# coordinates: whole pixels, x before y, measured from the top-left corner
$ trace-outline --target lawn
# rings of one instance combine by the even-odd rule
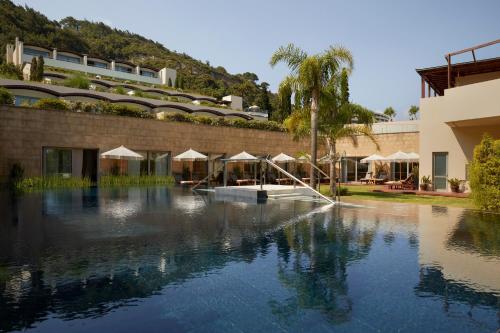
[[[426,204],[434,205],[451,206],[467,208],[475,208],[471,199],[469,198],[457,198],[449,197],[431,196],[396,193],[392,193],[372,192],[377,187],[373,186],[348,186],[341,186],[348,188],[348,196],[340,198],[358,200],[373,200],[382,201],[403,203]],[[321,193],[328,195],[329,193],[329,189],[328,185],[321,185]]]

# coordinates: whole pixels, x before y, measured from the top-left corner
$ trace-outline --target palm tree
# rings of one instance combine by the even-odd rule
[[[286,63],[291,70],[291,74],[284,79],[281,85],[281,89],[290,89],[295,95],[295,105],[302,109],[307,106],[310,113],[311,160],[310,185],[315,188],[316,183],[314,166],[317,159],[317,143],[318,121],[318,114],[320,107],[321,94],[326,86],[339,78],[344,67],[350,72],[353,67],[353,59],[350,51],[342,47],[331,47],[320,54],[310,55],[291,43],[286,46],[280,47],[272,56],[270,63],[273,67],[280,62]]]
[[[367,136],[376,146],[378,151],[379,147],[371,129],[371,125],[374,120],[373,112],[359,105],[350,103],[342,103],[338,95],[338,89],[331,87],[322,92],[323,96],[319,116],[320,121],[318,129],[320,137],[326,145],[329,157],[330,167],[330,191],[331,195],[335,195],[337,190],[336,185],[336,174],[335,163],[339,158],[336,149],[337,142],[342,139],[350,139],[355,147],[358,145],[358,136]],[[310,132],[308,112],[306,107],[301,109],[296,109],[289,118],[285,121],[285,125],[296,139],[303,137]],[[351,122],[356,118],[357,124]]]
[[[396,114],[396,112],[393,108],[389,106],[389,107],[386,108],[383,113],[390,118],[390,121],[392,121]]]
[[[408,112],[410,120],[416,120],[419,111],[419,107],[414,105],[413,105],[409,108]]]

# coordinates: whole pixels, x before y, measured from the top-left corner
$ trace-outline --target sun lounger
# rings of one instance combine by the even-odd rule
[[[239,179],[237,180],[236,181],[237,185],[240,186],[246,184],[254,184],[255,182],[255,180],[253,179]]]
[[[372,182],[373,181],[374,183],[374,178],[372,178],[372,172],[367,172],[363,178],[362,178],[358,180],[362,183],[366,183],[368,184]]]
[[[409,189],[413,189],[414,187],[413,176],[411,173],[406,179],[399,181],[389,181],[384,183],[384,185],[386,185],[388,189],[402,189],[400,190]]]

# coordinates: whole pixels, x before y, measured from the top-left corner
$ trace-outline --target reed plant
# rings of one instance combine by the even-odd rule
[[[172,176],[159,176],[155,175],[145,176],[147,175],[139,176],[117,175],[102,175],[99,180],[99,186],[105,187],[124,186],[137,186],[160,185],[170,185],[174,184],[175,180]]]
[[[23,192],[40,191],[38,190],[55,189],[82,188],[86,188],[91,186],[93,184],[89,178],[79,178],[75,177],[65,178],[58,176],[48,176],[46,177],[34,177],[24,178],[14,183],[14,188],[19,191]]]

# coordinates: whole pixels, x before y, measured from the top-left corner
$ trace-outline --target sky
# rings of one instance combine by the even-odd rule
[[[457,0],[371,0],[329,0],[254,0],[250,1],[232,0],[191,1],[187,0],[122,0],[118,1],[102,0],[73,1],[69,0],[15,0],[16,4],[27,5],[41,12],[51,19],[59,20],[67,16],[103,22],[115,28],[134,32],[161,43],[171,50],[184,52],[197,59],[210,62],[211,66],[224,66],[229,73],[253,72],[257,74],[260,80],[270,83],[272,91],[276,91],[280,81],[289,73],[284,64],[271,68],[269,60],[273,52],[280,46],[292,42],[310,54],[321,52],[331,45],[341,45],[352,51],[354,58],[354,70],[350,82],[351,100],[375,111],[382,111],[390,105],[397,111],[397,119],[408,119],[407,111],[411,105],[418,105],[420,94],[420,78],[414,69],[444,65],[446,53],[462,49],[500,38],[500,0],[477,0],[473,1]],[[495,46],[477,51],[477,58],[500,56],[500,43]],[[472,60],[470,53],[453,61]]]

